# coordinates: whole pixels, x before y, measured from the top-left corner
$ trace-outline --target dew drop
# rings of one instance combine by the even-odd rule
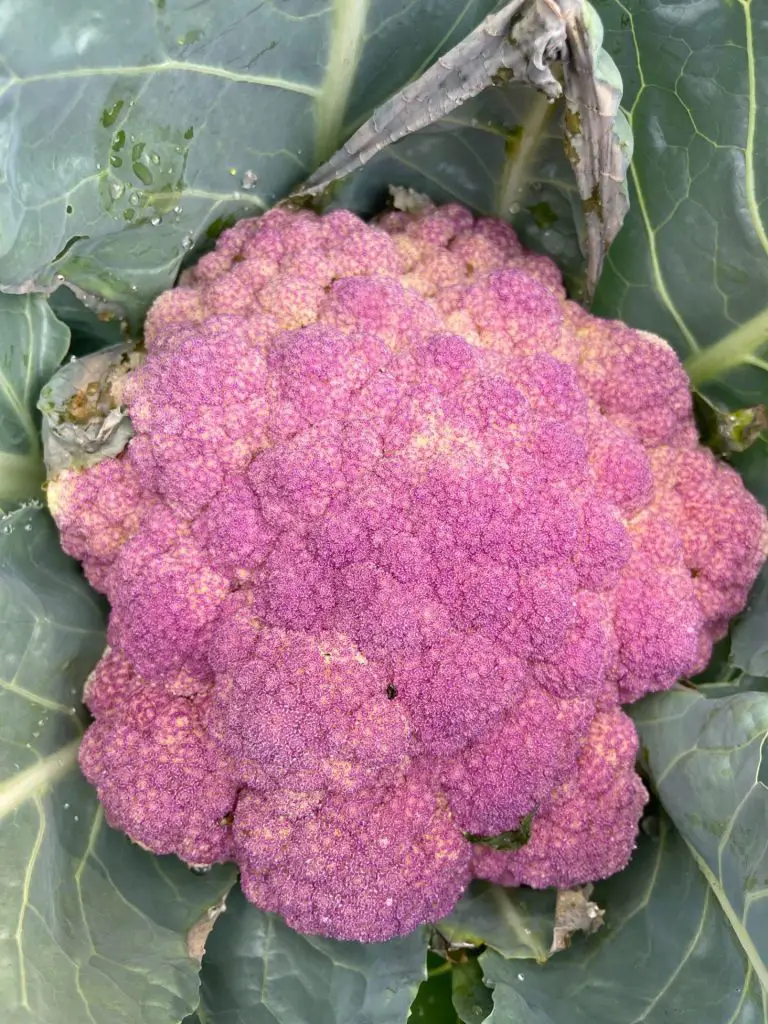
[[[523,982],[525,977],[523,973],[518,973],[517,977],[518,981],[519,981]]]
[[[241,181],[241,186],[245,191],[252,189],[258,181],[258,176],[252,170],[246,170]]]
[[[189,251],[193,249],[194,245],[194,237],[190,234],[186,234],[183,238],[181,243],[182,247],[185,251]]]
[[[150,161],[157,166],[160,162],[160,157],[158,153],[152,152],[149,156]]]
[[[155,216],[151,218],[150,222],[152,226],[157,226],[161,224],[163,219],[159,216]]]
[[[109,191],[113,200],[119,199],[123,194],[125,190],[125,186],[123,182],[117,181],[112,181],[109,186]]]

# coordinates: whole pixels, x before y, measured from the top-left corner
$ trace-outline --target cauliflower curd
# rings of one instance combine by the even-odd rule
[[[81,746],[81,769],[96,787],[110,824],[150,850],[200,865],[234,859],[247,897],[301,931],[369,942],[387,939],[447,914],[473,876],[513,885],[565,887],[607,877],[628,863],[647,794],[635,770],[638,737],[621,706],[702,668],[731,617],[741,610],[766,552],[766,515],[732,470],[698,444],[687,377],[672,349],[656,337],[590,315],[566,298],[555,264],[523,250],[510,226],[450,205],[411,214],[393,212],[368,225],[350,213],[275,212],[237,224],[153,306],[146,323],[146,360],[120,386],[135,435],[119,457],[57,475],[48,496],[66,548],[110,601],[109,648],[88,682],[85,699],[95,718]],[[501,851],[477,838],[512,831],[528,820],[531,838]]]

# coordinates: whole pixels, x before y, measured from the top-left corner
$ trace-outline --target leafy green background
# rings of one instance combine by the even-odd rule
[[[343,942],[297,934],[278,917],[254,908],[237,889],[230,898],[228,909],[215,928],[207,945],[199,1014],[207,1024],[347,1024],[352,1020],[377,1024],[399,1024],[404,1021],[422,980],[426,977],[426,936],[422,930],[384,944]]]
[[[298,937],[277,919],[246,906],[235,888],[207,944],[201,979],[188,943],[233,885],[229,868],[195,876],[171,858],[150,857],[105,826],[93,795],[76,770],[76,745],[86,719],[78,700],[84,678],[104,647],[104,608],[59,548],[50,518],[36,505],[43,475],[33,402],[40,385],[69,351],[76,356],[120,339],[120,324],[99,319],[62,286],[62,279],[139,318],[149,299],[172,281],[182,260],[210,243],[231,216],[258,212],[297,184],[390,94],[471,29],[492,5],[484,0],[385,0],[251,4],[249,0],[60,0],[54,10],[42,0],[9,0],[2,8],[0,96],[9,143],[0,148],[0,291],[52,290],[51,304],[34,295],[0,295],[0,535],[0,1005],[10,1023],[168,1024],[192,1013],[188,1024],[380,1023],[410,1020],[431,1024],[685,1023],[738,1024],[767,1021],[768,678],[766,576],[695,691],[684,688],[643,701],[635,710],[648,777],[666,810],[651,813],[628,871],[598,886],[594,896],[607,911],[605,928],[548,960],[553,897],[475,884],[440,928],[445,937],[482,946],[482,955],[454,954],[454,964],[426,953],[423,933],[373,948]],[[621,69],[635,142],[630,215],[608,261],[594,308],[669,338],[703,391],[736,407],[767,400],[768,228],[763,224],[768,20],[765,0],[595,1],[606,30],[605,45]],[[514,220],[526,241],[578,274],[575,187],[560,147],[559,111],[519,88],[489,91],[436,126],[399,142],[344,185],[334,201],[367,212],[381,204],[390,183],[406,184]],[[732,460],[761,501],[768,500],[768,441],[764,438]]]
[[[766,176],[766,130],[768,126],[768,24],[763,0],[706,3],[682,2],[598,0],[595,5],[605,25],[605,46],[621,69],[624,85],[624,104],[635,135],[635,154],[630,173],[632,211],[609,256],[594,309],[601,314],[615,316],[666,337],[686,360],[693,381],[741,406],[764,401],[768,390],[768,363],[765,359],[768,336],[768,229],[765,222]]]

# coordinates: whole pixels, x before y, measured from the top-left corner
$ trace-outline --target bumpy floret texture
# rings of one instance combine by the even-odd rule
[[[447,914],[472,876],[540,887],[590,882],[623,868],[631,855],[646,794],[633,768],[638,739],[621,706],[701,668],[731,617],[741,609],[766,551],[766,518],[733,471],[698,446],[686,376],[673,351],[658,338],[589,315],[566,299],[555,265],[523,250],[510,226],[448,205],[414,214],[390,213],[370,226],[348,213],[274,212],[237,225],[151,309],[146,325],[146,361],[120,385],[136,434],[120,457],[52,480],[48,496],[65,545],[112,604],[108,651],[88,684],[86,699],[95,717],[82,746],[81,767],[98,789],[109,822],[148,848],[199,864],[236,859],[246,895],[301,930],[345,939],[382,940]],[[513,831],[532,819],[530,840],[518,850],[498,851],[468,839]]]

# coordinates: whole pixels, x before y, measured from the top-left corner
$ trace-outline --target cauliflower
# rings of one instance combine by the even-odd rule
[[[647,794],[634,768],[638,737],[622,706],[702,668],[731,617],[741,610],[766,552],[766,516],[731,469],[698,445],[687,378],[673,351],[660,338],[591,316],[566,298],[555,264],[523,250],[510,226],[451,205],[383,215],[373,226],[344,211],[324,215],[278,210],[237,224],[150,309],[145,328],[146,359],[118,385],[135,434],[120,456],[56,475],[47,494],[65,546],[111,603],[107,652],[87,683],[85,699],[95,718],[82,743],[80,766],[97,789],[109,823],[148,849],[199,865],[236,860],[246,897],[300,931],[363,941],[385,940],[448,914],[472,876],[538,887],[566,887],[607,877],[628,863]]]

